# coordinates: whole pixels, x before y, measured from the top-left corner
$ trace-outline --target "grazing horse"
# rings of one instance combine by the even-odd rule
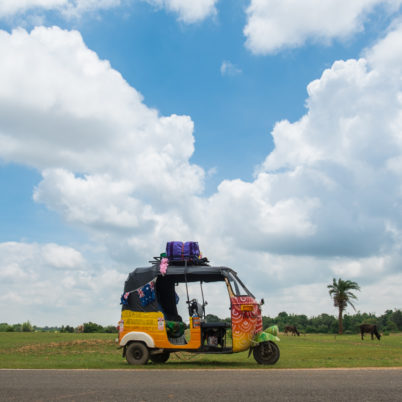
[[[300,336],[300,334],[296,327],[297,326],[291,325],[287,325],[286,327],[285,325],[284,333],[287,334],[289,332],[293,334],[291,335],[297,336],[295,335]]]
[[[361,338],[363,341],[364,337],[364,333],[368,333],[371,334],[371,338],[372,340],[374,339],[373,335],[375,335],[379,341],[381,337],[382,336],[378,333],[377,326],[373,324],[363,324],[361,325],[360,326]]]

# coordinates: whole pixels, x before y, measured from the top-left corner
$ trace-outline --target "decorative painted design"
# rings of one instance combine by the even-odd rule
[[[262,331],[262,320],[261,311],[259,305],[254,298],[247,296],[233,296],[231,299],[232,338],[233,344],[233,352],[239,352],[248,349],[255,334]],[[252,311],[242,310],[243,305],[253,306]]]

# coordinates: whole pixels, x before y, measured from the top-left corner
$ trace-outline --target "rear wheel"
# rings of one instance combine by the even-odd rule
[[[136,365],[142,365],[146,364],[150,356],[148,348],[142,343],[138,342],[132,342],[127,346],[126,353],[126,359],[129,364]]]
[[[170,353],[168,352],[162,352],[164,353],[160,353],[152,355],[151,353],[150,358],[150,359],[153,363],[157,364],[161,364],[166,362],[169,358],[170,357]]]
[[[271,341],[262,342],[256,346],[253,350],[253,355],[258,364],[275,364],[279,360],[280,354],[279,347],[275,343]]]

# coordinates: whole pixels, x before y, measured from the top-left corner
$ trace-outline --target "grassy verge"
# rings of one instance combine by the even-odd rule
[[[247,358],[248,352],[226,355],[199,355],[186,353],[172,354],[168,362],[162,366],[150,364],[141,368],[206,368],[318,368],[326,367],[330,368],[343,367],[402,367],[402,334],[394,334],[382,337],[381,341],[366,339],[362,342],[359,335],[345,335],[341,336],[309,334],[301,337],[282,336],[279,344],[282,358],[273,366],[260,366],[254,361],[253,357]],[[59,368],[70,369],[75,368],[86,369],[90,368],[99,369],[132,369],[121,356],[121,350],[118,350],[114,341],[116,334],[73,334],[51,333],[0,333],[0,368]]]

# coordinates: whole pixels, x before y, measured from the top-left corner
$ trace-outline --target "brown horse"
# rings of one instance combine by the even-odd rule
[[[364,333],[368,333],[371,334],[371,338],[373,341],[374,337],[373,336],[375,335],[379,341],[381,337],[382,336],[378,333],[377,326],[373,324],[363,324],[361,325],[360,326],[361,338],[363,341],[364,337]]]
[[[286,327],[285,325],[284,333],[287,334],[288,334],[289,331],[293,336],[300,336],[300,334],[295,325],[287,325]]]

